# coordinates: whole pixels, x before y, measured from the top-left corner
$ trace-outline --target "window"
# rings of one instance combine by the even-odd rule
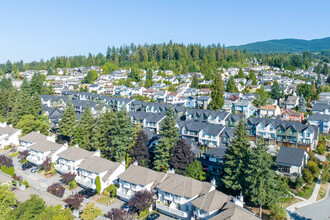
[[[310,144],[310,139],[306,139],[306,144]]]
[[[310,137],[310,133],[306,133],[306,137]]]

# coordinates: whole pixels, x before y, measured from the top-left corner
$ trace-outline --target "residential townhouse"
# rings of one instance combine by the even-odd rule
[[[320,132],[327,134],[329,133],[330,123],[330,115],[316,113],[312,115],[307,118],[307,123],[311,125],[314,125],[319,127]]]
[[[5,121],[4,123],[0,123],[0,149],[4,149],[4,147],[8,145],[15,146],[19,145],[19,136],[21,135],[21,131],[22,130],[13,128],[10,124],[9,127]]]
[[[58,158],[58,154],[65,150],[66,146],[65,145],[61,145],[48,140],[41,140],[34,143],[27,147],[28,151],[29,149],[29,154],[26,159],[37,166],[39,166],[47,159],[45,158],[50,158],[52,162],[56,162]]]
[[[304,114],[303,113],[301,114],[296,111],[291,109],[288,109],[284,111],[281,116],[281,119],[285,121],[292,121],[303,122],[304,118]]]
[[[259,111],[259,116],[263,118],[266,117],[270,117],[268,118],[275,117],[276,117],[280,115],[281,113],[281,108],[280,110],[279,106],[275,105],[268,105],[264,106],[260,106]]]
[[[323,104],[323,103],[321,104],[317,103],[313,105],[312,110],[313,114],[319,113],[320,114],[326,115],[330,115],[330,105],[328,104]]]
[[[165,118],[165,112],[163,113],[151,113],[142,111],[139,111],[135,112],[130,112],[129,114],[131,118],[131,122],[134,124],[140,123],[141,126],[149,129],[155,133],[158,134],[159,132],[162,120]]]
[[[146,168],[147,167],[138,166],[137,162],[134,162],[133,164],[129,166],[127,170],[123,173],[119,175],[119,187],[117,190],[117,195],[121,200],[125,201],[129,201],[138,191],[142,191],[146,190],[150,192],[150,191],[154,191],[154,187],[156,186],[163,181],[166,175],[166,173],[161,172],[157,172],[153,170]]]
[[[225,156],[226,148],[225,146],[221,145],[220,147],[212,148],[207,150],[199,160],[202,164],[204,168],[204,170],[209,172],[212,176],[220,176],[222,172],[223,168],[223,164]]]
[[[179,121],[177,125],[179,127],[180,131],[180,136],[184,138],[190,138],[203,145],[213,148],[219,146],[220,146],[221,143],[226,144],[222,142],[224,142],[224,137],[227,141],[226,145],[227,144],[231,141],[229,141],[232,137],[228,138],[228,135],[230,135],[230,132],[226,132],[229,128],[219,124],[213,124],[204,122],[196,121]]]
[[[201,195],[215,190],[215,181],[212,181],[212,183],[206,182],[202,182],[189,177],[187,177],[172,173],[168,173],[165,178],[156,188],[158,197],[156,203],[156,207],[158,211],[165,214],[176,218],[185,219],[190,219],[193,215],[193,205],[190,203]]]
[[[234,104],[234,110],[236,114],[246,115],[244,116],[246,117],[252,117],[250,116],[255,115],[257,108],[250,102],[252,101],[245,100],[241,100]]]
[[[118,184],[118,176],[125,171],[125,161],[120,163],[111,161],[97,156],[93,156],[88,158],[78,165],[76,180],[77,183],[84,188],[88,188],[96,191],[96,179],[98,175],[100,177],[101,187],[101,192],[107,187],[112,184]]]
[[[307,164],[307,160],[309,159],[309,155],[308,154],[305,150],[301,149],[284,147],[281,147],[276,158],[277,172],[283,174],[288,175],[295,174],[302,175],[303,169]]]
[[[226,124],[226,120],[229,118],[230,114],[231,113],[225,112],[221,112],[212,110],[194,109],[188,109],[186,112],[185,117],[186,115],[186,120],[195,120],[202,121],[214,124],[219,124],[224,125]]]
[[[277,119],[255,118],[247,118],[247,127],[250,141],[256,141],[256,137],[261,137],[265,139],[270,143],[279,146],[298,148],[306,150],[306,151],[315,150],[318,144],[319,130],[317,126],[310,125],[306,125],[299,122],[283,121]]]
[[[217,190],[212,190],[212,191],[205,194],[197,198],[191,202],[191,203],[193,207],[193,218],[196,219],[209,219],[213,217],[218,214],[221,209],[225,206],[228,201],[229,203],[229,196]]]
[[[211,100],[212,99],[208,96],[200,96],[198,97],[197,98],[196,103],[196,107],[199,108],[203,109],[207,109],[208,106]]]
[[[58,154],[58,158],[56,161],[55,169],[60,173],[69,173],[69,172],[73,173],[77,173],[78,166],[84,161],[93,156],[98,157],[100,157],[100,151],[98,150],[94,152],[91,152],[84,149],[80,148],[76,145],[75,145],[71,147],[67,147],[65,150]]]
[[[284,102],[285,108],[286,109],[294,109],[297,105],[298,107],[299,101],[299,97],[297,96],[288,96],[287,100]]]

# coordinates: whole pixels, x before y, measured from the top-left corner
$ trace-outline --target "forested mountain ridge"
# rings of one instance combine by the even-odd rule
[[[309,40],[295,39],[286,39],[274,40],[262,41],[236,46],[230,46],[226,48],[230,49],[234,49],[247,50],[247,52],[268,53],[273,53],[277,52],[284,53],[291,53],[307,51],[319,51],[330,50],[330,37],[325,38]]]

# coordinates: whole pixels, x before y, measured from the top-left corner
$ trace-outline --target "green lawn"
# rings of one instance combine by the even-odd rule
[[[103,197],[95,201],[97,202],[104,205],[109,205],[111,204],[117,200],[116,198],[112,198],[108,196],[104,196],[106,197]]]

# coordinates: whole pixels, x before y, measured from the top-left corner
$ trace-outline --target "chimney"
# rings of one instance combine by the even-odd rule
[[[40,133],[40,130],[38,130],[37,133]]]
[[[100,151],[101,150],[97,149],[94,154],[93,156],[96,156],[101,157]]]
[[[125,166],[126,166],[126,160],[125,159],[121,161],[121,164]]]
[[[47,141],[49,141],[55,143],[55,135],[51,135],[53,136],[48,136],[46,137]],[[40,132],[41,131],[37,132],[40,133]]]
[[[216,187],[216,181],[214,177],[211,181],[211,184]]]
[[[234,204],[239,206],[242,207],[244,206],[243,195],[242,197],[242,193],[241,191],[240,196],[237,196],[237,197],[233,199],[233,202]]]
[[[134,161],[133,164],[134,165],[138,166],[138,161]]]
[[[68,147],[68,143],[66,141],[63,145],[66,147]]]
[[[175,174],[175,170],[173,168],[166,171],[168,172],[165,173],[170,173]]]

